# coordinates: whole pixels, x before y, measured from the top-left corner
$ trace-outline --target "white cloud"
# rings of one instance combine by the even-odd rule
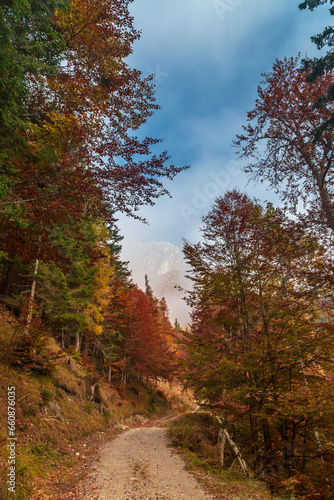
[[[159,199],[155,207],[147,207],[139,212],[149,220],[151,225],[147,226],[120,215],[119,225],[125,238],[124,247],[129,246],[128,239],[133,238],[140,242],[168,241],[182,247],[182,236],[192,242],[198,241],[200,237],[201,216],[208,212],[216,196],[236,187],[261,200],[279,201],[274,193],[261,184],[254,186],[242,171],[230,144],[245,122],[247,111],[253,108],[256,97],[256,90],[261,80],[261,73],[270,71],[275,59],[307,52],[310,56],[317,53],[310,41],[310,36],[319,32],[329,22],[328,6],[318,9],[312,13],[308,11],[302,12],[298,11],[298,3],[285,0],[136,0],[131,6],[136,28],[143,30],[141,40],[135,43],[131,63],[146,73],[157,72],[157,102],[164,108],[149,119],[142,131],[143,136],[164,137],[163,147],[172,155],[171,163],[192,164],[191,169],[182,173],[172,182],[165,183],[173,195],[172,201],[166,197]],[[224,5],[233,6],[221,16]]]
[[[268,51],[273,37],[280,31],[282,43],[289,35],[289,20],[293,19],[299,33],[304,38],[306,33],[312,34],[314,28],[323,22],[324,17],[329,15],[325,9],[320,13],[299,12],[298,3],[294,3],[289,0],[241,0],[182,0],[142,0],[133,2],[131,9],[137,27],[142,30],[142,40],[136,43],[134,58],[138,61],[146,61],[156,59],[155,64],[162,60],[174,68],[181,62],[187,65],[201,55],[203,62],[208,60],[227,63],[235,62],[251,55],[248,51],[250,45],[257,41],[262,45],[264,51]],[[217,7],[230,4],[231,9],[227,9],[224,17],[220,16],[221,10]],[[283,20],[287,21],[285,31],[281,31],[280,24]]]

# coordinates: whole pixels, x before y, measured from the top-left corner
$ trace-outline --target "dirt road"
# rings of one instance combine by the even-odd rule
[[[150,428],[138,428],[130,430],[118,436],[115,440],[105,443],[102,447],[99,455],[99,459],[89,480],[93,487],[89,490],[86,482],[85,500],[213,500],[212,496],[206,492],[193,476],[184,469],[184,464],[179,456],[166,446],[166,429],[157,427]]]

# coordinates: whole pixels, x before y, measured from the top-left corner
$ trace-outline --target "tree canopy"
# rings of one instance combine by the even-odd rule
[[[288,219],[284,213],[270,205],[262,207],[246,195],[232,191],[217,199],[212,209],[203,221],[204,242],[195,244],[185,243],[184,250],[186,259],[190,266],[194,289],[191,298],[193,307],[191,332],[186,334],[185,348],[188,352],[187,375],[202,403],[223,417],[225,426],[238,436],[238,441],[252,459],[254,468],[270,468],[278,473],[305,466],[309,453],[317,455],[317,441],[314,436],[317,429],[326,428],[331,419],[333,336],[333,322],[324,312],[333,310],[331,300],[327,298],[331,291],[333,271],[327,251],[308,231],[305,225]]]
[[[74,349],[92,358],[100,370],[111,370],[111,364],[128,360],[121,373],[125,378],[134,372],[140,376],[167,376],[175,368],[171,358],[171,330],[166,303],[142,292],[130,281],[128,267],[119,258],[121,247],[115,215],[119,210],[141,220],[137,213],[141,205],[153,205],[158,197],[170,194],[163,184],[185,168],[168,165],[168,152],[155,153],[161,140],[149,137],[139,139],[138,130],[159,107],[155,101],[153,75],[146,77],[126,62],[140,33],[135,29],[129,10],[130,0],[5,0],[0,3],[0,300],[21,318],[24,328],[25,345],[30,343],[29,330],[33,333],[35,326],[51,335],[66,349]]]
[[[51,226],[85,211],[95,217],[101,216],[110,221],[114,212],[119,210],[135,217],[140,205],[153,204],[158,197],[168,193],[162,183],[161,178],[171,179],[184,168],[166,165],[168,153],[152,154],[151,147],[162,141],[152,138],[138,139],[136,132],[159,106],[155,104],[154,89],[151,77],[144,78],[140,71],[132,68],[125,61],[132,50],[132,44],[139,37],[128,10],[129,1],[104,0],[40,1],[28,1],[22,2],[5,2],[0,11],[2,53],[0,61],[0,110],[3,147],[1,155],[0,209],[1,215],[0,250],[13,257],[12,245],[5,240],[5,233],[10,234],[12,243],[21,233],[25,242],[19,247],[29,260],[38,248],[45,259],[49,251],[49,234]]]

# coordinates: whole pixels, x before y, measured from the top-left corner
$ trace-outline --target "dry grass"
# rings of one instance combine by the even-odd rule
[[[85,396],[85,384],[83,378],[79,378],[74,371],[72,373],[72,367],[67,365],[56,365],[53,369],[51,374],[51,378],[54,385],[69,394],[80,396]],[[72,366],[75,366],[74,361]]]
[[[141,415],[148,417],[165,415],[170,409],[163,391],[156,393],[136,380],[130,381],[125,391],[118,390],[107,382],[101,374],[92,373],[92,366],[86,367],[80,363],[80,358],[70,352],[63,352],[53,339],[45,339],[42,356],[47,356],[51,361],[47,370],[36,370],[32,367],[26,368],[22,363],[15,367],[12,358],[1,357],[1,354],[10,349],[12,337],[19,337],[20,333],[16,319],[1,307],[0,310],[0,422],[7,422],[7,387],[13,385],[16,389],[16,428],[17,446],[16,451],[17,479],[16,500],[53,500],[65,498],[61,492],[66,491],[80,479],[89,462],[89,458],[98,448],[100,443],[115,433],[115,423],[121,422],[134,415]],[[7,429],[5,425],[0,425],[0,469],[7,472],[8,466]],[[8,494],[4,474],[0,478],[0,500],[11,498]]]

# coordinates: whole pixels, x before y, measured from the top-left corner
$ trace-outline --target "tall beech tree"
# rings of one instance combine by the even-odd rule
[[[52,323],[56,316],[66,338],[103,329],[98,319],[100,304],[105,294],[88,288],[94,286],[90,252],[85,252],[87,242],[82,218],[101,220],[113,227],[115,211],[121,211],[138,218],[137,211],[144,204],[153,204],[158,197],[169,194],[161,182],[165,178],[171,179],[184,168],[167,165],[168,153],[154,154],[151,149],[162,141],[153,138],[137,139],[137,130],[160,107],[155,103],[153,77],[144,78],[140,71],[130,67],[126,61],[139,34],[135,29],[128,8],[130,0],[5,0],[0,7],[0,39],[4,50],[0,56],[0,132],[3,148],[0,154],[0,292],[7,302],[17,303],[9,295],[21,286],[20,274],[38,258],[43,277],[50,273],[54,303],[48,303],[44,294],[44,316]],[[64,263],[75,256],[69,273],[64,272]],[[63,248],[54,236],[64,232]],[[47,290],[37,290],[37,300]],[[79,277],[79,266],[88,266]],[[74,240],[78,252],[79,256],[70,242]]]
[[[240,156],[250,160],[244,170],[255,180],[268,181],[275,190],[283,195],[283,199],[295,208],[300,200],[310,201],[312,214],[319,214],[316,220],[324,222],[334,230],[334,151],[333,147],[334,133],[331,129],[325,130],[318,141],[314,141],[314,130],[330,118],[334,110],[334,102],[328,102],[319,108],[314,105],[329,89],[333,83],[333,76],[329,73],[325,73],[313,82],[305,82],[306,73],[298,69],[299,59],[292,58],[276,62],[271,73],[267,74],[264,81],[258,90],[258,98],[254,109],[248,113],[248,125],[244,127],[244,134],[238,136],[235,144],[239,149]]]
[[[34,87],[38,87],[41,93],[46,92],[46,75],[56,72],[66,48],[62,35],[54,25],[53,16],[56,8],[67,3],[56,0],[3,0],[0,6],[0,41],[1,45],[0,64],[0,143],[1,147],[0,158],[0,256],[16,256],[17,259],[26,257],[30,242],[33,246],[27,260],[36,257],[38,234],[46,231],[42,226],[41,221],[47,222],[47,205],[37,207],[37,212],[31,209],[27,201],[23,207],[21,202],[30,198],[30,194],[20,188],[26,187],[38,177],[40,168],[39,163],[51,163],[46,155],[37,161],[29,142],[31,116],[28,112]],[[10,272],[11,260],[6,273]],[[29,173],[25,173],[28,168]]]
[[[153,202],[157,197],[167,193],[159,178],[164,177],[170,178],[183,169],[165,165],[168,156],[164,151],[160,156],[152,155],[150,151],[151,146],[157,144],[161,140],[148,138],[141,141],[133,134],[159,106],[155,105],[154,90],[150,77],[144,78],[140,71],[130,68],[124,60],[131,54],[133,42],[139,38],[139,34],[134,28],[128,10],[129,0],[116,1],[112,0],[75,0],[70,3],[70,8],[58,11],[55,20],[56,25],[64,35],[67,47],[64,57],[66,64],[62,64],[54,78],[52,74],[48,82],[53,98],[48,115],[48,121],[60,128],[62,136],[72,135],[72,128],[75,124],[76,135],[81,134],[82,139],[78,160],[80,165],[84,164],[89,171],[89,181],[97,185],[101,191],[104,199],[115,210],[121,210],[133,215],[140,205]],[[76,158],[77,147],[69,155]]]
[[[277,472],[289,471],[293,468],[305,466],[309,456],[318,456],[318,443],[314,436],[316,430],[327,431],[333,410],[332,363],[334,348],[334,326],[332,320],[325,316],[325,311],[332,312],[331,294],[333,270],[326,251],[313,236],[309,234],[304,225],[287,219],[283,212],[268,204],[264,209],[248,197],[236,191],[232,191],[217,199],[211,211],[203,220],[204,242],[193,245],[186,242],[184,248],[186,259],[191,268],[190,278],[194,281],[194,290],[190,298],[193,306],[192,325],[185,347],[188,353],[187,375],[200,399],[225,418],[225,422],[253,458],[255,467],[269,466]],[[325,438],[324,449],[330,440]]]

